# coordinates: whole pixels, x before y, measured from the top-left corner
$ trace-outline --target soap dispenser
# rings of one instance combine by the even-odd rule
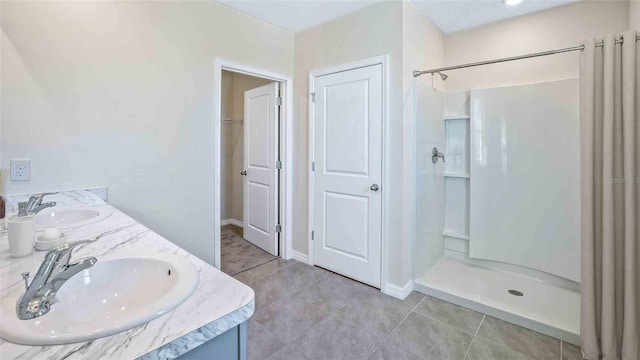
[[[19,205],[19,209],[18,214],[9,218],[7,222],[8,231],[9,247],[11,253],[13,257],[23,257],[28,255],[32,252],[35,239],[35,215],[26,211],[27,202],[21,202]]]

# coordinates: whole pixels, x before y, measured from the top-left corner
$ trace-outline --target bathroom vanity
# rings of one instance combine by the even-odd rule
[[[65,234],[69,241],[90,239],[102,234],[97,240],[77,247],[72,254],[73,259],[96,257],[97,262],[93,269],[82,270],[61,287],[52,304],[50,312],[32,320],[17,320],[15,299],[26,291],[21,275],[25,272],[36,273],[47,252],[35,251],[26,257],[13,258],[9,253],[6,229],[0,232],[0,324],[7,339],[0,339],[0,356],[3,360],[16,359],[180,359],[246,359],[247,321],[254,312],[254,294],[253,290],[148,229],[104,201],[95,193],[87,191],[70,191],[51,196],[61,209],[86,208],[95,209],[100,221],[77,220],[79,225],[63,224]],[[7,210],[15,209],[18,203],[26,198],[8,196]],[[134,326],[126,331],[117,332],[119,326]],[[104,335],[96,339],[90,339],[92,333]],[[159,298],[166,300],[156,309]],[[154,269],[164,269],[161,276]]]

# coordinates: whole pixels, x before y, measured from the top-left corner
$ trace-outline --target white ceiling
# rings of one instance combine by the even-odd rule
[[[502,0],[412,0],[416,7],[423,11],[440,29],[443,33],[449,33],[522,15],[572,3],[579,0],[524,0],[519,4],[512,6],[505,5]]]
[[[221,3],[236,9],[242,12],[292,32],[299,32],[384,0],[215,0]],[[515,6],[507,6],[500,0],[410,0],[422,11],[445,33],[457,31],[492,22],[571,3],[580,0],[526,0]]]
[[[294,32],[298,32],[337,18],[349,13],[362,9],[383,0],[215,0],[217,1],[252,16],[284,29]]]

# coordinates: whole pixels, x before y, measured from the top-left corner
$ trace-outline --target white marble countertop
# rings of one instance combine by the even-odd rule
[[[112,209],[114,214],[100,222],[65,230],[70,241],[90,238],[106,231],[118,229],[116,232],[75,250],[74,257],[94,256],[101,260],[137,252],[149,255],[153,253],[169,253],[189,260],[199,272],[199,283],[192,295],[170,312],[143,325],[114,335],[86,342],[54,346],[23,346],[0,340],[0,356],[1,360],[18,359],[149,359],[173,359],[249,319],[254,310],[254,294],[253,290],[155,233],[103,201],[93,193],[85,191],[70,191],[47,197],[47,201],[57,201],[59,206],[87,205]],[[7,234],[5,230],[0,233],[0,299],[16,291],[25,291],[20,274],[26,271],[35,273],[44,257],[45,252],[34,251],[31,255],[21,258],[14,258],[9,254]],[[16,201],[24,199],[8,197],[6,210],[14,209]]]

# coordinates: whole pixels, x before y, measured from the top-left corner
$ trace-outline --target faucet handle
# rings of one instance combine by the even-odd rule
[[[28,283],[30,272],[23,272],[21,275],[23,280],[24,280],[25,285],[25,289],[28,290],[29,286],[29,283]]]
[[[37,193],[30,196],[27,203],[26,207],[26,211],[28,212],[36,206],[41,204],[42,200],[45,196],[56,194],[58,193],[56,192],[46,192],[42,193]]]
[[[59,192],[46,192],[42,193],[38,193],[34,194],[30,197],[30,201],[33,197],[34,200],[42,200],[45,196],[54,195],[58,193]]]

